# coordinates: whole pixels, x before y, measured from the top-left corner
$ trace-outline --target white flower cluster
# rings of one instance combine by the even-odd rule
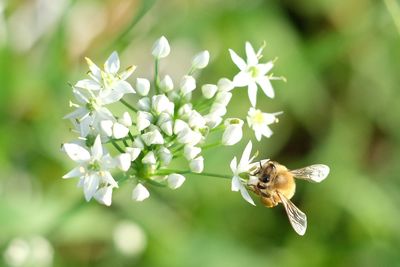
[[[147,184],[155,183],[175,189],[181,186],[185,180],[184,173],[200,174],[204,170],[204,159],[201,153],[204,148],[212,146],[206,142],[208,135],[221,129],[225,130],[218,145],[232,146],[243,138],[242,128],[245,122],[239,118],[224,118],[235,87],[248,86],[249,97],[252,105],[247,114],[247,124],[255,133],[256,139],[260,140],[262,136],[270,137],[272,133],[268,125],[277,122],[277,113],[264,113],[254,107],[256,103],[257,83],[268,97],[274,96],[270,80],[277,78],[266,75],[273,65],[271,61],[264,64],[258,62],[261,56],[262,48],[256,53],[250,44],[246,43],[247,63],[230,49],[231,58],[241,71],[231,80],[222,77],[216,84],[205,84],[198,87],[194,74],[208,65],[210,56],[208,51],[201,52],[194,57],[188,71],[178,82],[174,82],[169,75],[159,76],[158,67],[160,60],[168,56],[170,52],[168,40],[162,36],[153,46],[152,53],[155,59],[155,76],[153,81],[138,77],[133,87],[127,80],[136,68],[131,66],[119,73],[120,61],[117,53],[113,52],[104,64],[104,69],[100,68],[89,59],[86,59],[89,67],[88,78],[77,82],[72,88],[77,103],[70,102],[70,106],[76,109],[64,117],[72,121],[75,131],[79,136],[77,140],[63,145],[63,150],[78,166],[65,175],[64,178],[79,177],[78,187],[82,187],[87,202],[93,198],[104,205],[111,205],[113,189],[118,187],[123,180],[130,179],[136,183],[132,193],[132,198],[137,201],[141,201],[149,197],[150,193],[146,188]],[[167,169],[173,159],[183,156],[188,162],[188,170],[179,171]],[[109,105],[118,102],[128,107],[126,112],[116,115],[112,112]],[[196,88],[201,88],[202,97],[195,102],[192,95]],[[126,100],[125,95],[135,95],[136,100]],[[122,173],[117,182],[112,173]],[[114,148],[112,153],[108,153],[108,148]],[[234,190],[240,188],[235,185]]]

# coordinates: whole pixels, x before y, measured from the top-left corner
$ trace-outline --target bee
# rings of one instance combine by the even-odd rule
[[[261,197],[261,202],[267,207],[271,208],[276,206],[280,203],[282,203],[286,212],[290,223],[297,234],[304,235],[307,227],[307,216],[289,200],[294,196],[296,187],[295,178],[318,183],[324,180],[328,175],[330,170],[328,166],[321,164],[317,164],[294,170],[289,170],[283,165],[274,161],[267,160],[264,162],[260,162],[260,167],[252,174],[257,177],[256,182],[251,184],[249,187],[252,191]]]

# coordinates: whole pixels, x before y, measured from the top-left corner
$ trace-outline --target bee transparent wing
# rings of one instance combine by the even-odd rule
[[[302,236],[305,234],[307,227],[307,218],[305,214],[300,210],[287,198],[282,194],[278,192],[277,191],[278,196],[279,196],[287,214],[290,222],[293,228],[296,232],[298,234]]]
[[[330,171],[330,168],[326,165],[320,164],[316,164],[314,165],[309,166],[299,169],[290,171],[290,173],[292,173],[295,178],[302,179],[312,182],[318,182],[318,183],[324,180],[328,175]]]

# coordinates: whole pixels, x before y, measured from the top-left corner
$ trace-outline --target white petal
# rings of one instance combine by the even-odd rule
[[[217,84],[219,92],[220,91],[232,91],[230,90],[234,89],[234,85],[233,82],[226,78],[221,78],[218,82]]]
[[[104,182],[112,186],[113,187],[118,188],[118,184],[113,177],[110,172],[106,171],[103,171],[102,174],[102,182]]]
[[[237,143],[242,139],[243,135],[242,130],[242,126],[238,125],[229,125],[225,130],[223,134],[222,140],[222,144],[228,146],[229,146],[233,145]]]
[[[261,129],[261,131],[262,135],[263,135],[268,138],[272,136],[273,132],[272,131],[267,125],[263,125]]]
[[[174,134],[178,134],[179,133],[185,129],[189,128],[189,127],[186,122],[182,121],[184,120],[177,119],[174,124]]]
[[[137,93],[136,92],[131,85],[131,84],[123,80],[121,80],[114,84],[112,88],[116,91],[123,94],[133,93]]]
[[[257,82],[260,86],[265,94],[266,95],[271,98],[274,98],[274,91],[271,83],[268,77],[261,77],[257,79]]]
[[[231,49],[229,49],[230,55],[232,60],[235,64],[240,70],[244,70],[247,66],[246,62],[240,57]]]
[[[101,103],[102,105],[106,105],[117,102],[118,101],[123,97],[123,93],[119,92],[118,90],[110,89],[106,89],[101,92],[101,97],[100,95]]]
[[[264,64],[259,64],[257,65],[258,73],[261,76],[265,76],[266,74],[267,73],[272,69],[274,65],[272,61],[269,62]]]
[[[146,97],[144,97],[140,99],[137,104],[139,110],[142,111],[148,111],[146,112],[150,111],[151,107],[151,103],[150,98]]]
[[[123,171],[128,171],[131,165],[131,157],[129,153],[124,153],[122,154],[121,154],[116,157],[118,168],[119,168]]]
[[[118,55],[116,51],[114,51],[109,57],[106,61],[104,65],[104,68],[107,73],[109,73],[116,74],[118,71],[120,67],[120,63]]]
[[[70,178],[83,176],[82,175],[84,171],[83,168],[79,166],[80,167],[77,167],[73,169],[62,177],[63,178],[65,179]]]
[[[191,160],[195,158],[195,157],[201,153],[201,148],[188,145],[185,145],[184,150],[184,156],[187,160]]]
[[[235,75],[235,76],[233,80],[233,83],[235,87],[241,87],[249,85],[253,80],[250,74],[246,71],[242,71]]]
[[[215,101],[215,103],[219,103],[225,106],[227,106],[229,103],[232,97],[232,93],[224,91],[217,93]]]
[[[152,130],[154,131],[150,131],[144,134],[141,135],[142,139],[146,144],[148,146],[156,144],[164,144],[164,139],[161,133],[157,130]]]
[[[139,183],[134,189],[132,193],[132,199],[135,201],[142,201],[149,197],[150,195],[149,191],[141,184]]]
[[[140,112],[137,112],[136,124],[139,131],[141,131],[145,129],[150,126],[152,118],[152,116],[150,113],[142,111],[138,111]]]
[[[165,75],[163,79],[162,79],[160,83],[160,87],[163,92],[171,92],[169,91],[173,90],[174,86],[173,82],[170,76],[169,75]]]
[[[168,185],[171,189],[176,189],[180,187],[184,182],[185,181],[185,177],[183,175],[179,174],[177,174],[173,173],[173,174],[168,175],[167,179]]]
[[[185,75],[182,79],[180,85],[180,89],[183,95],[187,94],[195,90],[196,86],[196,81],[193,76]]]
[[[162,123],[160,127],[163,132],[169,136],[171,136],[173,133],[173,125],[172,121],[167,121],[163,123]]]
[[[245,48],[246,52],[247,60],[247,64],[252,66],[257,64],[258,63],[258,59],[253,47],[252,46],[249,42],[246,42]]]
[[[90,175],[84,179],[83,187],[84,191],[84,194],[86,201],[89,201],[94,195],[99,185],[99,179],[97,175]]]
[[[119,76],[121,80],[125,80],[133,73],[136,68],[136,66],[131,66],[127,67],[124,71],[119,74]]]
[[[98,190],[97,191],[94,195],[94,198],[101,204],[103,204],[107,206],[110,206],[112,202],[112,193],[113,187],[111,186],[106,186],[108,187],[103,187]]]
[[[240,161],[238,167],[239,171],[242,172],[246,171],[249,165],[249,161],[252,148],[252,143],[253,142],[249,141],[244,150]]]
[[[130,127],[132,124],[132,120],[130,114],[128,112],[124,112],[122,115],[122,116],[119,120],[120,123],[127,127]]]
[[[251,82],[248,86],[248,96],[252,106],[254,107],[256,106],[257,90],[257,86],[255,82]]]
[[[249,203],[255,206],[255,204],[253,200],[246,189],[243,185],[241,185],[240,190],[240,192],[243,198]]]
[[[99,159],[103,156],[103,149],[100,136],[99,134],[96,138],[94,143],[91,149],[93,158],[98,160]]]
[[[80,162],[81,161],[86,161],[90,159],[90,155],[89,151],[82,147],[76,144],[71,143],[67,143],[63,145],[63,149],[72,160]]]
[[[89,67],[90,71],[95,78],[99,81],[101,80],[101,71],[99,67],[88,58],[87,57],[85,58]]]
[[[112,136],[112,130],[113,122],[110,120],[104,120],[100,122],[100,127],[108,137]]]
[[[231,162],[230,165],[231,171],[235,174],[236,174],[237,166],[237,159],[238,158],[234,157]]]
[[[113,136],[117,139],[123,138],[127,136],[129,132],[129,129],[123,125],[119,123],[114,123],[113,128]]]
[[[81,88],[89,90],[100,90],[101,88],[100,84],[95,81],[88,79],[78,81],[75,85],[75,87]]]
[[[236,192],[240,190],[241,185],[239,176],[235,176],[237,175],[233,176],[231,183],[231,190]]]

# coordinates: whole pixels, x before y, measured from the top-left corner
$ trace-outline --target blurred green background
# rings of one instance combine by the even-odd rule
[[[399,70],[400,64],[399,3],[394,0],[379,1],[357,0],[266,1],[178,0],[163,1],[147,0],[137,1],[1,0],[0,8],[0,265],[5,266],[223,266],[400,266],[400,163],[400,109]],[[84,55],[101,64],[114,49],[120,53],[123,66],[139,65],[131,80],[137,77],[151,77],[152,72],[151,45],[162,34],[170,40],[172,53],[162,64],[160,71],[177,77],[185,72],[193,54],[207,48],[211,54],[211,63],[199,78],[199,83],[215,83],[222,75],[231,78],[237,71],[226,49],[232,48],[243,56],[245,41],[250,41],[257,47],[265,40],[267,44],[264,55],[266,59],[279,58],[273,73],[287,77],[287,83],[275,81],[276,98],[271,100],[260,94],[258,106],[266,112],[284,111],[279,124],[273,125],[274,136],[257,144],[261,158],[272,158],[294,169],[317,162],[331,166],[331,175],[322,184],[310,184],[300,181],[293,201],[308,215],[309,226],[305,237],[298,237],[291,228],[282,206],[272,209],[250,206],[236,193],[230,192],[230,180],[192,176],[177,192],[151,187],[151,197],[142,203],[136,203],[129,199],[133,185],[128,184],[115,191],[112,207],[84,202],[81,190],[76,188],[76,180],[65,181],[60,178],[74,165],[60,150],[60,144],[75,137],[70,131],[70,122],[60,119],[70,111],[68,103],[72,96],[68,83],[84,78],[87,69]],[[239,156],[247,141],[243,140],[238,146],[205,152],[206,170],[229,174],[229,163],[234,155]],[[249,105],[245,90],[236,90],[229,108],[232,115],[246,112]],[[23,263],[26,250],[33,260]],[[247,137],[255,139],[251,133],[246,131]]]

